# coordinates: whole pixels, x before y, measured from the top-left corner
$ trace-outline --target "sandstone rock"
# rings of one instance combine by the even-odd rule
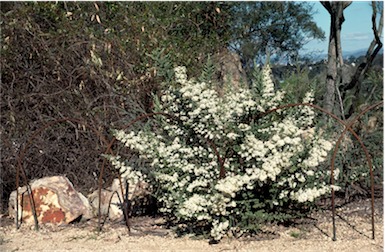
[[[85,196],[75,190],[71,182],[65,176],[54,176],[40,179],[34,181],[30,184],[34,200],[39,223],[52,223],[57,224],[70,223],[81,218],[82,220],[92,218],[93,216],[91,206]],[[18,189],[19,193],[18,197],[19,209],[17,218],[24,223],[33,223],[34,220],[28,194],[27,188],[25,186]],[[9,203],[9,215],[14,218],[16,218],[15,214],[16,204],[16,191],[13,191],[10,196]]]
[[[119,206],[120,202],[118,197],[117,194],[110,190],[106,190],[102,189],[101,194],[101,215],[105,217],[108,213],[108,218],[113,221],[118,220],[122,220],[123,218],[123,213]],[[98,195],[98,189],[91,194],[87,196],[93,209],[93,212],[96,217],[98,213],[99,198]],[[111,201],[111,205],[109,205],[110,203],[110,199]]]
[[[120,207],[120,205],[123,201],[126,190],[126,185],[124,182],[122,185],[123,191],[123,195],[120,186],[119,179],[114,179],[110,187],[106,189],[102,189],[101,196],[101,215],[106,216],[108,212],[108,217],[110,220],[117,221],[124,220],[123,212]],[[129,185],[129,190],[128,199],[133,200],[136,198],[145,196],[149,194],[148,189],[148,184],[144,182],[139,182],[136,184]],[[93,212],[95,216],[98,214],[98,203],[99,205],[98,189],[88,196],[89,201],[93,209]],[[109,204],[111,199],[111,204]]]
[[[82,194],[83,193],[78,192],[78,195],[83,203],[85,207],[86,205],[87,211],[84,212],[84,214],[82,214],[81,221],[85,221],[90,219],[94,217],[93,210],[93,209],[87,197]]]

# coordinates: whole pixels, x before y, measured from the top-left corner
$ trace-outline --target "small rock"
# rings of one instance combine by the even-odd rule
[[[115,221],[120,221],[124,219],[123,212],[120,207],[120,206],[124,199],[124,194],[126,191],[126,184],[122,182],[122,187],[121,189],[119,179],[114,179],[110,187],[106,189],[102,189],[101,194],[101,205],[100,209],[101,215],[105,216],[108,214],[108,219]],[[128,195],[128,199],[131,200],[138,197],[143,197],[149,194],[148,189],[148,184],[144,182],[139,182],[136,184],[129,185]],[[99,201],[99,197],[98,190],[95,190],[94,192],[88,195],[88,199],[93,209],[93,212],[96,216],[98,213]],[[123,189],[123,194],[121,193]]]

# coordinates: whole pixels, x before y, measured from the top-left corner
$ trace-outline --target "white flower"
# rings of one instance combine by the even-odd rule
[[[263,74],[263,96],[264,98],[273,96],[275,95],[274,88],[274,84],[271,78],[272,73],[271,69],[269,65],[266,65],[263,69],[262,76]]]
[[[187,71],[186,67],[182,66],[177,66],[179,67],[174,68],[175,76],[177,83],[184,84],[188,83],[187,82]]]
[[[211,230],[211,237],[215,240],[220,240],[227,231],[229,227],[229,222],[230,221],[226,220],[222,222],[217,221],[219,220],[214,220],[213,223],[213,227]]]
[[[238,136],[238,135],[232,132],[231,132],[227,134],[227,137],[230,139],[235,140]]]
[[[111,163],[119,172],[121,176],[121,178],[127,181],[131,184],[136,184],[141,181],[145,181],[146,176],[139,171],[134,170],[133,168],[128,165],[123,161],[121,161],[121,157],[119,156],[107,156]]]
[[[149,160],[149,169],[162,193],[156,197],[162,204],[161,211],[173,215],[179,220],[185,222],[197,222],[212,227],[209,234],[215,239],[220,240],[229,229],[230,224],[228,220],[229,214],[235,213],[244,193],[254,193],[263,189],[279,191],[278,197],[273,199],[273,204],[286,203],[288,198],[301,203],[310,202],[331,191],[331,187],[321,183],[318,178],[323,178],[328,172],[317,169],[319,165],[327,160],[328,154],[333,147],[333,142],[327,140],[313,128],[315,115],[313,108],[306,106],[300,107],[293,112],[277,111],[279,120],[272,120],[268,117],[254,120],[256,114],[269,110],[282,104],[285,96],[284,92],[275,90],[270,67],[266,66],[263,71],[262,90],[260,94],[246,88],[220,95],[209,84],[187,79],[187,71],[185,67],[174,68],[176,82],[181,85],[170,85],[160,100],[159,110],[179,117],[179,122],[166,118],[159,121],[159,127],[154,130],[143,129],[136,132],[115,131],[115,137],[127,147],[137,152],[140,158]],[[123,161],[111,159],[112,164],[128,179],[138,180],[147,178]],[[221,158],[226,157],[224,165],[226,176],[221,179],[216,151]],[[303,102],[312,103],[314,94],[310,92],[305,95]],[[333,174],[338,177],[339,169]],[[253,197],[260,197],[256,193]]]
[[[192,217],[196,215],[197,213],[202,212],[207,212],[207,208],[210,204],[206,197],[198,194],[194,194],[194,195],[184,202],[181,206],[179,210],[179,214],[182,216],[187,217]]]
[[[314,93],[313,91],[309,91],[311,92],[307,92],[305,95],[305,98],[303,99],[303,103],[313,103],[314,99]]]

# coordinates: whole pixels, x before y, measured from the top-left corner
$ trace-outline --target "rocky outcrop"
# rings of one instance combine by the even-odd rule
[[[39,223],[52,223],[57,224],[70,223],[76,220],[85,220],[93,217],[91,206],[85,196],[75,190],[71,182],[65,176],[55,176],[51,177],[47,177],[35,180],[30,184],[34,201],[37,216]],[[34,221],[33,215],[28,193],[26,186],[18,188],[18,214],[17,218],[24,223],[33,223]],[[13,191],[10,196],[9,203],[9,215],[14,218],[16,218],[16,191]]]

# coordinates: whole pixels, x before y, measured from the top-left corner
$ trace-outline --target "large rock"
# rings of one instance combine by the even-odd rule
[[[108,216],[109,220],[119,221],[124,219],[123,212],[120,206],[124,198],[124,195],[126,191],[126,187],[125,183],[122,183],[123,195],[120,186],[119,179],[114,179],[111,186],[106,189],[102,189],[101,194],[101,204],[100,211],[102,216]],[[132,201],[132,204],[134,204],[136,198],[144,197],[149,194],[148,190],[148,184],[144,182],[139,182],[136,184],[129,185],[128,195],[128,199]],[[99,198],[98,193],[98,189],[91,194],[87,196],[93,209],[94,216],[98,214]]]
[[[39,223],[52,223],[57,224],[70,223],[76,220],[85,220],[93,217],[92,208],[85,196],[75,190],[71,182],[65,176],[53,176],[35,180],[31,184],[31,188],[36,210],[36,212]],[[18,219],[24,223],[33,223],[34,221],[27,188],[25,186],[19,188],[18,192],[19,192],[18,202],[19,204]],[[15,219],[16,197],[16,191],[13,191],[10,196],[9,205],[9,215]]]

